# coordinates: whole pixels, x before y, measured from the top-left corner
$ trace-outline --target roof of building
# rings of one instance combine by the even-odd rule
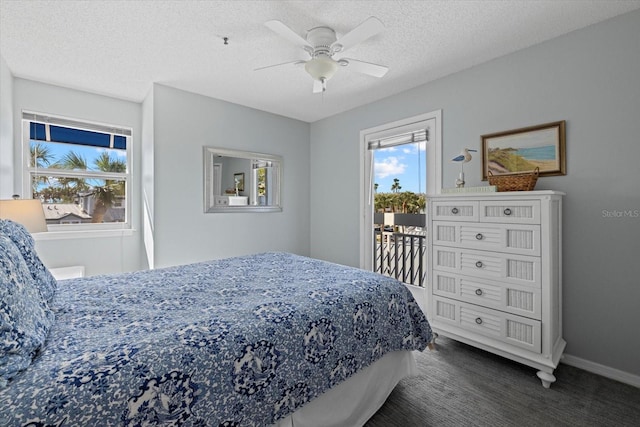
[[[52,204],[47,203],[43,204],[43,208],[46,220],[57,220],[65,217],[69,215],[73,215],[83,219],[90,219],[91,215],[87,214],[79,205],[73,204],[68,204],[56,203]]]

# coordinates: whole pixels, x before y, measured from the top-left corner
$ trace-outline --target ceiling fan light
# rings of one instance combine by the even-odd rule
[[[305,65],[305,70],[316,80],[329,80],[335,73],[338,67],[338,65],[335,61],[330,58],[323,56],[319,56],[308,61]]]

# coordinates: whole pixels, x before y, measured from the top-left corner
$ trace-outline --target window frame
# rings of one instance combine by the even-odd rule
[[[129,234],[133,231],[131,210],[132,206],[132,169],[133,161],[132,156],[133,130],[129,127],[103,123],[28,111],[23,111],[21,121],[22,134],[21,141],[22,154],[21,169],[23,198],[33,198],[31,180],[34,175],[59,176],[74,178],[85,178],[123,180],[125,187],[125,220],[121,222],[70,224],[47,224],[49,233],[41,233],[38,237],[43,239],[81,237],[97,237],[109,235],[111,231],[118,235]],[[30,164],[31,159],[30,144],[31,139],[30,126],[33,122],[103,133],[112,133],[124,136],[126,143],[126,173],[86,170],[65,170],[50,168],[39,168]]]
[[[430,139],[433,143],[427,143],[426,160],[427,179],[426,192],[427,196],[441,193],[442,185],[442,110],[436,110],[431,112],[361,130],[360,135],[360,218],[359,224],[360,230],[359,240],[360,258],[359,267],[369,271],[373,271],[373,249],[374,245],[373,220],[373,153],[369,148],[371,142],[400,134],[404,134],[413,129],[430,128]],[[434,120],[432,130],[428,123]]]

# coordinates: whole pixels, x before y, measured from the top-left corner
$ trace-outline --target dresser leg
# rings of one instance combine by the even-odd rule
[[[556,377],[551,373],[546,372],[542,371],[537,371],[537,375],[541,381],[544,388],[549,388],[552,383],[556,381]]]
[[[429,342],[428,347],[429,350],[435,350],[436,348],[435,346],[436,342],[437,337],[438,339],[438,334],[434,332],[432,332],[432,340]]]

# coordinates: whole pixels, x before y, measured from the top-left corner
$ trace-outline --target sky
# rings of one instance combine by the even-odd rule
[[[387,192],[391,192],[391,188],[394,178],[398,178],[400,182],[401,192],[408,191],[416,193],[426,193],[426,159],[425,142],[421,143],[415,143],[374,150],[374,183],[378,184],[377,193]]]
[[[61,143],[49,142],[39,142],[43,145],[47,146],[50,151],[52,163],[62,158],[68,152],[73,151],[82,156],[86,159],[89,170],[97,170],[94,164],[94,160],[98,158],[102,152],[107,151],[112,158],[119,158],[126,161],[126,150],[95,147]],[[34,142],[32,139],[31,143],[33,146]]]

